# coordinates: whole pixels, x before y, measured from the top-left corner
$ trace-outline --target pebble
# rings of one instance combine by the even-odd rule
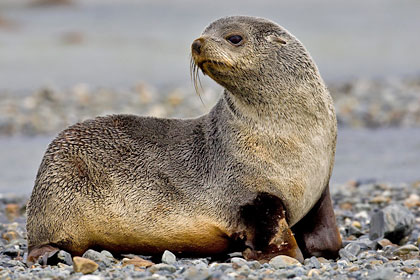
[[[5,206],[5,210],[6,216],[10,221],[12,221],[20,215],[20,206],[18,204],[14,203],[10,203]]]
[[[104,278],[100,276],[96,275],[84,275],[80,277],[79,280],[103,280]]]
[[[92,260],[99,264],[101,267],[102,268],[108,267],[110,266],[112,262],[109,257],[108,253],[105,253],[103,254],[94,250],[90,249],[89,249],[81,256],[83,257]]]
[[[247,266],[247,261],[245,259],[237,257],[233,257],[232,259],[231,257],[231,262],[233,266],[234,267],[238,267]]]
[[[410,194],[410,196],[406,199],[404,200],[404,204],[407,208],[411,208],[420,206],[420,196],[414,193],[415,194]]]
[[[204,280],[209,278],[209,271],[206,269],[198,269],[195,267],[189,267],[183,275],[184,279],[189,280]]]
[[[148,270],[152,273],[154,273],[160,271],[166,271],[172,273],[173,273],[177,270],[175,266],[162,263],[158,264],[156,264],[151,266]]]
[[[416,246],[411,244],[407,244],[400,247],[396,248],[393,252],[394,255],[402,257],[410,257],[408,258],[417,257],[419,254],[419,248]]]
[[[65,264],[70,266],[73,265],[72,257],[70,256],[72,255],[67,252],[62,250],[60,250],[57,255],[58,260]]]
[[[392,268],[383,268],[385,269],[380,269],[372,272],[368,275],[367,279],[372,280],[394,280],[395,278],[396,273],[394,272]]]
[[[291,266],[301,266],[301,263],[297,260],[288,256],[284,255],[280,255],[273,258],[269,261],[269,263],[273,268],[278,269],[279,269]]]
[[[130,265],[134,265],[135,267],[142,268],[146,268],[151,266],[155,264],[154,263],[150,261],[143,259],[139,257],[135,256],[135,257],[130,259],[128,258],[124,258],[122,261],[122,265],[125,266]]]
[[[92,273],[97,270],[99,265],[95,262],[93,260],[82,257],[77,257],[77,256],[73,258],[73,267],[75,272],[80,272],[84,274],[87,274]]]
[[[316,257],[312,256],[311,258],[308,258],[304,260],[304,265],[312,268],[320,269],[322,267],[321,263]]]
[[[167,250],[165,250],[163,254],[161,259],[162,263],[169,264],[171,265],[176,263],[176,256],[171,252]]]
[[[372,215],[370,225],[370,231],[369,236],[371,240],[385,237],[394,243],[399,243],[399,241],[411,233],[415,222],[415,218],[413,214],[406,208],[400,205],[394,204],[379,210]]]

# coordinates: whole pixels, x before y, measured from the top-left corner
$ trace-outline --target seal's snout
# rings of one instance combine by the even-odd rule
[[[192,47],[192,52],[198,55],[202,54],[201,53],[202,44],[203,39],[201,38],[194,40],[194,42],[192,44],[191,49]]]

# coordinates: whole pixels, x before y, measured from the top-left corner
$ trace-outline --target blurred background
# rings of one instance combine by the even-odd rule
[[[192,87],[189,70],[190,44],[212,20],[229,15],[251,15],[269,18],[283,26],[301,40],[315,60],[334,98],[339,122],[339,131],[336,162],[332,179],[332,185],[352,181],[416,182],[420,176],[420,1],[414,0],[397,1],[383,0],[329,1],[325,0],[303,1],[288,0],[284,1],[264,0],[259,1],[129,0],[0,0],[0,193],[29,194],[45,149],[56,133],[72,123],[99,115],[118,113],[127,113],[165,117],[192,117],[208,112],[223,90],[207,77],[201,78],[203,84],[202,103]]]

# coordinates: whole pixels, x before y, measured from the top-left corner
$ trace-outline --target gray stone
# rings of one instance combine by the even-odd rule
[[[210,265],[210,270],[215,272],[216,271],[221,271],[223,272],[227,270],[232,268],[232,264],[228,263],[213,263],[211,264]]]
[[[273,258],[269,261],[269,263],[273,268],[278,269],[284,268],[290,266],[301,266],[301,263],[297,260],[288,256],[282,255],[280,255]]]
[[[183,275],[182,275],[184,279],[189,280],[204,280],[209,278],[209,273],[208,269],[198,269],[195,267],[189,267]]]
[[[247,265],[247,261],[245,259],[238,257],[234,257],[231,259],[231,263],[236,265],[240,267],[246,265]]]
[[[361,249],[361,246],[359,244],[355,243],[351,243],[347,245],[343,248],[346,250],[356,256],[358,255]]]
[[[176,256],[171,252],[167,250],[165,250],[163,254],[161,259],[162,263],[168,264],[172,265],[176,263]]]
[[[80,277],[79,280],[100,280],[104,279],[103,277],[96,275],[84,275]]]
[[[383,268],[385,269],[380,269],[376,271],[369,273],[367,279],[372,280],[391,280],[395,279],[396,274],[392,268]]]
[[[111,252],[110,252],[106,250],[102,250],[100,253],[100,254],[109,259],[112,261],[114,260],[114,258]]]
[[[320,269],[322,266],[318,259],[316,257],[312,256],[311,258],[308,258],[304,260],[305,267],[306,266],[310,267],[308,268],[313,268]]]
[[[305,274],[305,277],[307,273],[306,271],[303,267],[299,266],[300,267],[294,267],[292,270],[292,271],[296,276],[301,277],[299,276],[304,276]]]
[[[350,261],[354,261],[358,259],[357,258],[353,253],[349,251],[344,248],[343,248],[339,250],[339,255],[341,259],[346,259]]]
[[[407,244],[407,245],[402,246],[395,249],[393,253],[393,254],[398,256],[409,255],[418,255],[419,253],[419,248],[416,246],[411,244]]]
[[[166,271],[172,273],[176,272],[176,267],[172,265],[170,265],[163,263],[159,263],[161,264],[156,264],[150,267],[149,270],[152,273],[154,273],[158,271]]]
[[[60,250],[57,255],[57,257],[59,261],[60,262],[70,266],[73,265],[72,257],[71,254],[63,250]]]
[[[349,262],[345,260],[338,260],[337,263],[337,265],[339,269],[343,269],[349,266]]]
[[[243,255],[242,252],[231,252],[233,253],[229,253],[228,256],[231,258],[237,257],[241,257],[242,259]]]
[[[112,263],[110,259],[104,255],[94,250],[90,249],[84,253],[82,257],[92,260],[99,264],[100,268],[103,269],[107,267],[111,266]]]
[[[371,217],[369,239],[374,240],[380,238],[385,238],[389,239],[392,243],[399,243],[400,240],[407,236],[412,232],[415,222],[415,218],[413,214],[406,208],[402,206],[394,204],[395,205],[390,205],[374,213]]]
[[[261,263],[257,261],[248,261],[247,263],[250,268],[256,270],[261,268]]]

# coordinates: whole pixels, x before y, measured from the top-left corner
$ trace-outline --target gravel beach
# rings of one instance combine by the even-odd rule
[[[27,249],[25,223],[25,204],[28,197],[4,196],[0,198],[0,229],[1,233],[0,246],[0,279],[171,279],[327,279],[419,279],[420,273],[419,245],[420,239],[420,182],[409,184],[394,184],[359,182],[350,182],[332,189],[332,195],[340,231],[343,239],[343,248],[337,261],[314,257],[306,259],[302,265],[291,258],[280,256],[273,258],[269,263],[261,264],[255,261],[245,261],[239,253],[234,253],[224,262],[215,262],[208,258],[190,259],[179,259],[171,252],[165,252],[160,260],[151,260],[146,256],[127,255],[116,260],[108,251],[97,252],[89,249],[82,257],[72,258],[67,252],[61,251],[55,256],[57,264],[44,266],[38,263],[28,268],[25,263]]]
[[[73,123],[100,115],[120,113],[154,116],[159,117],[194,117],[207,112],[217,100],[222,92],[221,88],[204,88],[198,97],[192,85],[183,87],[162,89],[158,90],[149,84],[141,83],[130,88],[117,90],[93,88],[86,84],[80,84],[66,90],[50,87],[43,88],[33,92],[18,93],[11,91],[0,91],[0,135],[31,135],[55,133]],[[384,127],[420,127],[420,76],[409,78],[391,78],[380,80],[365,80],[361,79],[329,85],[335,104],[339,126],[350,127],[365,127],[369,128]]]

